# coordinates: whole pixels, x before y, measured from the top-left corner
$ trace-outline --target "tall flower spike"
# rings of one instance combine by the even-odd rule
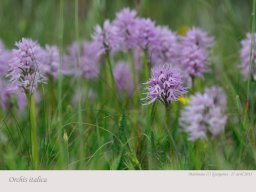
[[[102,28],[98,25],[96,26],[95,31],[93,35],[93,44],[94,42],[97,46],[98,50],[97,52],[101,55],[105,54],[107,52],[115,52],[120,49],[119,48],[122,43],[123,39],[119,34],[118,36],[118,28],[111,23],[110,22],[109,20],[106,20],[103,25],[103,28]]]
[[[176,65],[178,61],[178,47],[177,36],[166,27],[157,27],[156,30],[156,37],[150,48],[150,57],[153,65],[156,65],[170,63],[174,65]]]
[[[255,65],[256,59],[256,48],[255,50],[256,44],[256,34],[254,34],[254,46],[252,50],[252,62],[251,71],[251,75],[249,75],[249,72],[250,58],[252,34],[248,32],[246,38],[241,41],[241,45],[242,47],[240,53],[241,64],[242,74],[245,79],[248,79],[249,76],[252,76],[255,81],[256,79],[256,63]]]
[[[193,28],[187,32],[186,36],[180,38],[181,42],[180,47],[181,52],[180,55],[180,62],[183,69],[183,70],[187,71],[190,76],[192,77],[197,76],[201,78],[203,78],[204,73],[209,71],[208,66],[208,60],[210,52],[210,48],[212,47],[214,41],[214,37],[209,37],[207,33],[198,28],[193,27],[195,28]]]
[[[123,39],[123,41],[120,47],[121,50],[125,50],[134,48],[135,46],[136,48],[136,34],[138,34],[138,31],[136,25],[136,20],[137,20],[136,16],[137,14],[135,10],[130,10],[129,8],[125,8],[116,14],[116,18],[113,22],[113,25],[117,27],[118,31],[118,35]]]
[[[205,50],[199,47],[194,44],[183,44],[181,48],[180,59],[181,68],[185,71],[192,77],[199,76],[197,77],[203,78],[204,73],[209,71],[208,66],[208,52]]]
[[[146,98],[142,100],[144,100],[149,101],[145,103],[145,105],[150,104],[156,101],[157,100],[161,101],[163,104],[167,106],[174,101],[177,101],[179,96],[181,96],[185,94],[186,93],[186,89],[183,85],[183,81],[181,76],[179,72],[174,68],[170,65],[165,65],[161,66],[157,66],[152,69],[151,79],[145,84],[148,85],[147,89]]]
[[[156,37],[157,33],[155,24],[152,20],[147,18],[148,19],[141,18],[136,20],[136,30],[139,32],[135,34],[136,36],[136,40],[137,44],[141,49],[145,50],[149,50],[150,48],[155,42]]]
[[[198,93],[191,97],[190,103],[182,110],[180,119],[179,120],[180,126],[188,133],[190,141],[194,141],[198,139],[205,138],[209,132],[214,136],[215,136],[223,132],[226,124],[227,118],[225,114],[226,104],[226,99],[224,93],[221,88],[214,87],[210,89],[207,89],[204,94]],[[220,94],[218,96],[215,94]]]
[[[30,39],[22,38],[22,40],[21,41],[16,43],[16,45],[17,49],[14,49],[12,53],[12,58],[10,62],[10,71],[9,75],[10,77],[10,81],[19,88],[20,88],[27,93],[32,93],[36,90],[38,83],[42,83],[44,82],[44,78],[42,74],[42,64],[40,60],[40,53],[39,55],[40,48],[38,44]]]

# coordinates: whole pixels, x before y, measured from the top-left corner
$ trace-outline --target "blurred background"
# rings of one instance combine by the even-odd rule
[[[178,32],[185,27],[190,27],[194,26],[199,27],[206,31],[211,35],[215,36],[216,42],[215,50],[230,61],[234,62],[234,66],[237,66],[238,57],[238,53],[240,46],[240,40],[244,38],[246,33],[250,31],[252,4],[252,0],[156,0],[79,0],[79,32],[80,39],[90,39],[91,35],[96,24],[101,23],[106,19],[112,20],[117,12],[126,6],[137,10],[139,16],[144,17],[148,17],[155,20],[156,24],[169,26],[171,30]],[[3,40],[7,47],[12,48],[15,41],[21,40],[21,37],[29,37],[38,41],[41,45],[48,44],[58,44],[60,35],[60,0],[0,0],[0,38]],[[75,0],[63,0],[64,4],[64,37],[63,41],[64,45],[70,44],[75,38]],[[230,62],[226,68],[229,72],[233,73],[230,67]]]
[[[223,34],[227,38],[240,38],[246,32],[250,30],[250,18],[252,6],[252,0],[156,0],[79,0],[80,37],[89,38],[95,24],[102,22],[105,18],[113,19],[116,12],[123,8],[128,6],[137,10],[139,15],[145,17],[149,17],[156,21],[158,25],[168,25],[172,30],[177,31],[182,26],[198,26],[215,35],[217,40],[222,40],[227,42],[228,39],[219,39]],[[56,43],[58,38],[60,19],[59,14],[60,0],[0,0],[0,36],[8,46],[12,46],[14,41],[18,40],[22,37],[29,37],[36,39],[42,43]],[[69,44],[74,38],[74,4],[74,0],[64,0],[64,42]]]

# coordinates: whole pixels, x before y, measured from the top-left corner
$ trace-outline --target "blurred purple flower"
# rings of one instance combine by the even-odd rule
[[[157,65],[171,63],[172,65],[176,65],[177,64],[178,54],[179,49],[178,48],[177,36],[166,27],[157,27],[156,30],[156,36],[154,42],[150,48],[150,58],[151,62],[153,65]]]
[[[81,74],[81,70],[79,68],[78,57],[80,57],[80,48],[78,43],[77,42],[73,42],[67,49],[67,53],[64,57],[63,60],[62,73],[65,75],[72,76],[72,75],[76,76],[80,76]]]
[[[180,54],[180,64],[182,69],[184,70],[192,77],[199,76],[197,77],[203,78],[203,74],[209,70],[207,64],[208,66],[208,53],[206,50],[199,47],[194,44],[182,44],[180,48],[181,53]]]
[[[8,72],[9,66],[8,67],[8,63],[10,60],[11,56],[11,52],[5,49],[5,48],[4,44],[0,41],[0,78],[4,78]]]
[[[215,136],[219,134],[224,131],[225,125],[227,120],[227,116],[225,114],[226,105],[220,105],[220,103],[224,104],[225,97],[224,92],[221,91],[221,95],[216,96],[216,93],[222,89],[214,88],[206,90],[204,94],[198,93],[191,97],[191,100],[188,106],[187,106],[182,110],[180,120],[179,118],[180,125],[189,135],[189,139],[192,141],[206,137],[208,132]],[[218,98],[221,100],[217,102]],[[214,92],[212,96],[211,94]]]
[[[124,92],[128,93],[129,96],[132,96],[133,94],[133,82],[132,73],[130,72],[128,63],[123,62],[118,62],[114,68],[113,72],[116,84],[117,91],[120,93]]]
[[[139,33],[135,33],[136,37],[136,40],[137,44],[141,49],[146,50],[148,51],[155,42],[156,44],[157,29],[154,22],[150,19],[149,18],[145,19],[146,18],[141,18],[136,20],[136,29],[138,32]]]
[[[181,50],[179,57],[180,57],[180,63],[183,70],[187,71],[190,76],[193,77],[197,76],[201,78],[203,78],[204,73],[209,71],[208,66],[209,60],[208,62],[210,48],[212,47],[214,41],[214,37],[209,37],[207,33],[198,28],[193,27],[195,28],[193,28],[187,32],[186,36],[180,38],[180,45],[179,49]]]
[[[41,54],[41,58],[43,65],[43,71],[45,75],[49,77],[49,76],[55,78],[53,79],[57,79],[58,75],[58,71],[60,64],[60,55],[59,50],[57,46],[54,46],[46,45],[45,49],[42,49]]]
[[[194,27],[188,31],[185,37],[182,38],[183,43],[186,44],[190,44],[192,43],[203,49],[208,49],[212,47],[214,42],[214,38],[209,36],[206,32],[198,28]]]
[[[102,28],[98,25],[96,26],[95,31],[93,35],[93,44],[94,42],[98,50],[97,49],[97,53],[100,55],[103,55],[107,53],[108,52],[116,52],[120,47],[123,41],[123,38],[119,35],[118,34],[118,28],[114,25],[108,20],[106,20],[103,25],[103,28]]]
[[[16,45],[17,49],[14,49],[12,53],[12,57],[10,63],[9,62],[10,67],[10,71],[8,77],[9,75],[11,83],[26,92],[31,93],[35,92],[35,91],[37,87],[38,83],[42,83],[44,82],[44,78],[42,74],[42,63],[40,57],[40,46],[35,42],[30,39],[22,38],[22,40],[16,43]]]
[[[80,54],[80,48],[78,43],[74,42],[68,49],[68,54],[64,57],[64,61],[63,72],[66,75],[70,75],[81,76],[87,79],[97,79],[99,75],[99,64],[100,56],[97,51],[98,51],[96,46],[95,43],[91,42],[85,42],[83,48],[83,50]]]
[[[19,110],[19,113],[23,112],[27,105],[26,96],[22,92],[18,91],[18,87],[12,86],[6,81],[1,81],[0,83],[0,87],[1,91],[0,94],[0,98],[1,102],[0,103],[3,109],[6,110],[10,109],[15,106],[14,98],[15,99],[16,97],[17,106]]]
[[[186,93],[186,89],[182,80],[182,78],[179,72],[174,68],[170,65],[165,65],[161,66],[157,66],[152,69],[151,75],[151,79],[147,82],[146,81],[146,85],[148,85],[147,89],[146,98],[142,100],[144,100],[149,101],[144,105],[150,104],[156,101],[157,100],[161,101],[164,105],[168,105],[174,101],[177,101],[178,97],[183,95]]]
[[[97,48],[94,43],[90,43],[86,42],[84,43],[83,52],[81,56],[81,64],[80,62],[81,69],[85,78],[88,79],[97,79],[99,75],[100,71],[100,69],[99,62],[100,58],[97,52]]]
[[[247,78],[248,80],[249,74],[250,56],[252,39],[252,35],[251,33],[247,33],[246,38],[241,41],[241,45],[242,47],[240,51],[241,66],[242,72],[242,74],[246,80]],[[254,46],[252,49],[252,59],[251,74],[254,80],[256,80],[256,49],[255,51],[256,43],[256,34],[254,34]]]
[[[137,20],[136,16],[137,14],[135,10],[130,10],[129,8],[125,8],[116,14],[116,18],[113,22],[113,25],[117,27],[118,33],[118,35],[124,40],[121,42],[120,49],[122,50],[133,49],[135,46],[136,48],[136,34],[138,34],[138,31],[136,25],[136,20]]]

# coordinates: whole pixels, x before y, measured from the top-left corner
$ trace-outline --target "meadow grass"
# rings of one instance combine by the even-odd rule
[[[202,91],[206,87],[213,85],[219,85],[224,88],[228,101],[228,121],[224,133],[219,136],[193,142],[189,141],[186,133],[180,128],[178,120],[183,104],[177,102],[169,109],[159,103],[149,106],[142,106],[143,91],[143,84],[140,90],[136,90],[134,98],[117,95],[115,89],[115,83],[112,71],[113,59],[108,53],[107,58],[108,65],[98,81],[85,80],[81,77],[75,78],[63,76],[60,70],[58,80],[41,86],[38,90],[42,93],[40,103],[36,105],[38,142],[39,148],[39,165],[32,165],[33,153],[30,147],[30,134],[29,109],[18,115],[15,109],[6,111],[0,109],[0,131],[4,133],[8,139],[7,143],[0,142],[0,169],[75,169],[109,169],[114,170],[169,169],[180,170],[203,169],[256,169],[256,143],[255,139],[256,117],[256,83],[251,81],[243,81],[239,67],[240,61],[239,57],[240,41],[248,31],[255,32],[255,0],[195,0],[189,1],[185,0],[159,1],[148,0],[134,1],[75,0],[71,1],[65,0],[54,1],[50,0],[28,0],[18,1],[0,0],[0,37],[9,48],[13,48],[14,42],[23,37],[29,37],[38,41],[42,44],[58,44],[61,51],[61,62],[67,45],[74,40],[81,42],[85,39],[89,39],[94,27],[97,23],[102,24],[106,18],[113,19],[117,11],[124,7],[129,6],[137,10],[139,15],[152,18],[159,24],[167,25],[174,31],[178,32],[187,27],[197,26],[202,28],[215,37],[215,44],[211,60],[211,71],[205,75],[205,79],[197,79],[192,92]],[[144,61],[144,75],[137,78],[135,74],[133,79],[141,84],[147,81],[150,75],[146,58]],[[82,90],[84,98],[79,98],[77,105],[71,103],[76,90]],[[87,94],[91,88],[98,93],[93,102],[88,99]],[[131,59],[121,55],[122,59]],[[254,65],[251,58],[250,66]],[[77,59],[78,64],[80,58],[78,54]]]

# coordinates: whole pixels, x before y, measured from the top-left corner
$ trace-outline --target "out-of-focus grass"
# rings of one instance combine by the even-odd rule
[[[175,143],[172,144],[164,127],[164,108],[160,106],[155,117],[155,122],[152,126],[154,145],[152,162],[147,162],[147,143],[149,139],[148,131],[147,112],[151,107],[142,107],[138,110],[131,110],[115,111],[111,104],[106,106],[100,102],[102,95],[93,103],[81,101],[80,107],[71,106],[72,95],[78,85],[82,87],[87,83],[92,87],[98,87],[100,84],[89,82],[77,83],[70,78],[62,78],[59,87],[55,83],[51,89],[46,85],[44,89],[46,95],[53,91],[57,99],[57,103],[61,102],[61,108],[55,109],[51,113],[47,113],[47,107],[53,105],[50,100],[42,102],[38,108],[39,122],[38,122],[41,141],[41,168],[46,169],[180,169],[256,169],[256,156],[255,143],[249,140],[248,131],[248,126],[253,126],[246,123],[242,120],[246,99],[246,83],[241,77],[239,67],[239,57],[240,41],[251,28],[251,22],[252,0],[158,0],[127,0],[123,1],[117,0],[78,0],[78,16],[75,20],[75,0],[63,0],[63,19],[60,13],[60,1],[46,0],[0,0],[0,36],[10,49],[20,37],[29,37],[40,42],[40,44],[57,44],[64,49],[66,45],[77,39],[89,39],[95,25],[103,22],[106,18],[113,19],[117,11],[124,7],[128,6],[137,10],[140,16],[152,18],[158,24],[169,26],[174,31],[178,31],[185,26],[199,26],[214,36],[216,41],[212,60],[211,71],[202,83],[203,87],[216,84],[221,86],[225,89],[228,100],[228,114],[229,118],[225,133],[216,139],[209,139],[209,141],[199,141],[194,144],[188,141],[185,133],[180,132],[177,120],[173,122]],[[0,169],[31,169],[28,144],[29,140],[29,127],[26,114],[21,118],[8,114],[0,113],[1,117],[0,127],[8,136],[8,145],[0,145]],[[171,155],[174,148],[176,156]],[[251,89],[256,89],[254,84]],[[77,20],[79,25],[75,26]],[[63,160],[58,161],[62,156]]]

